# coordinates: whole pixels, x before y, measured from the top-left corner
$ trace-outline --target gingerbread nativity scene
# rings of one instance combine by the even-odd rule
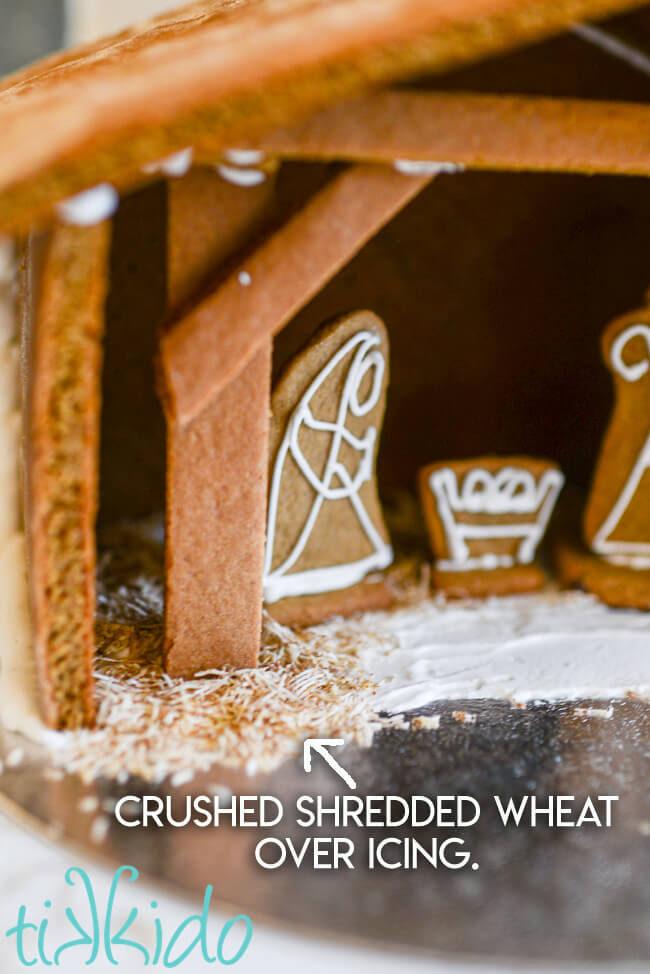
[[[264,618],[291,632],[364,613],[389,613],[414,599],[491,600],[534,592],[580,590],[612,612],[629,612],[642,633],[650,606],[650,304],[634,311],[648,286],[650,7],[622,0],[401,2],[395,0],[229,4],[213,0],[192,6],[89,48],[56,56],[7,80],[0,92],[0,229],[13,238],[20,324],[13,332],[8,311],[4,337],[3,578],[28,578],[29,607],[21,624],[17,583],[5,583],[8,658],[35,657],[42,718],[51,729],[91,727],[96,715],[97,622],[115,525],[144,524],[164,555],[163,668],[169,681],[191,681],[257,667]],[[630,50],[647,51],[645,73],[627,59]],[[583,21],[615,18],[594,28]]]

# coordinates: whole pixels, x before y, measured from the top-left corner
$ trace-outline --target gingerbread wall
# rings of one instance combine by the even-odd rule
[[[100,520],[107,521],[122,517],[144,516],[164,509],[165,449],[164,417],[155,389],[155,358],[158,331],[164,318],[167,300],[167,195],[165,185],[161,183],[124,199],[113,221],[109,274],[110,286],[106,307],[102,401],[100,470]]]
[[[650,213],[650,183],[633,178],[467,173],[440,177],[361,252],[275,341],[275,372],[327,316],[367,306],[387,321],[392,347],[392,377],[379,468],[383,486],[413,486],[416,468],[426,461],[490,452],[545,454],[559,461],[572,481],[586,487],[612,399],[608,377],[600,359],[599,335],[608,319],[639,301],[648,284],[644,242]],[[161,185],[124,200],[114,225],[111,293],[108,299],[102,447],[102,517],[139,516],[164,507],[164,422],[155,389],[154,360],[157,334],[165,316],[167,279],[167,196]],[[277,192],[284,213],[323,178],[324,168],[293,164],[282,174]],[[196,287],[215,276],[207,270]]]
[[[392,377],[379,462],[380,486],[414,486],[417,467],[428,461],[486,453],[530,453],[556,459],[573,482],[587,486],[611,402],[610,381],[600,359],[600,333],[610,317],[638,303],[649,283],[644,239],[650,215],[650,182],[627,178],[468,173],[440,177],[361,252],[276,340],[276,369],[325,317],[354,308],[371,307],[386,323],[390,333]]]
[[[104,523],[125,517],[139,517],[162,511],[165,505],[165,423],[156,385],[155,364],[159,333],[166,323],[220,279],[244,247],[279,223],[322,185],[330,172],[329,167],[318,165],[302,166],[289,164],[282,169],[279,177],[254,190],[228,185],[213,170],[195,169],[183,179],[159,183],[123,198],[112,224],[102,391],[101,477],[100,522]]]
[[[275,341],[275,373],[325,318],[366,306],[384,318],[391,332],[393,374],[379,467],[384,485],[413,485],[415,471],[422,462],[489,451],[545,453],[563,463],[570,480],[586,485],[610,404],[610,388],[598,351],[599,332],[610,317],[637,303],[648,285],[644,254],[650,190],[644,179],[484,173],[442,176],[366,248]],[[223,220],[218,176],[206,170],[125,198],[114,222],[111,293],[108,301],[102,448],[102,518],[147,514],[164,505],[164,422],[154,386],[154,357],[158,331],[171,308],[163,295],[173,283],[175,255],[205,248],[203,259],[193,258],[199,271],[171,303],[172,310],[221,278],[233,261],[207,243],[210,221]],[[414,79],[417,87],[638,100],[647,99],[647,77],[572,32],[440,77]],[[260,229],[271,230],[336,171],[336,166],[286,162],[280,167],[273,200]],[[181,194],[190,183],[194,218],[183,221],[183,234],[169,237],[168,193]],[[650,7],[611,22],[618,37],[650,38]],[[251,192],[231,186],[233,197]]]

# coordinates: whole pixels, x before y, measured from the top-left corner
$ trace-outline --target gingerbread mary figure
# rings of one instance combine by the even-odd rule
[[[364,581],[369,574],[388,567],[393,557],[383,519],[375,481],[375,465],[385,404],[388,369],[388,342],[385,327],[373,313],[364,311],[346,316],[322,328],[307,347],[292,362],[273,393],[266,552],[264,576],[264,600],[274,616],[284,622],[303,623],[362,608],[387,604],[387,589],[380,579]]]
[[[589,571],[586,585],[611,604],[634,605],[640,608],[650,608],[650,306],[612,321],[603,336],[603,353],[606,364],[613,374],[616,400],[612,417],[604,439],[584,517],[584,536],[588,547],[602,564]]]

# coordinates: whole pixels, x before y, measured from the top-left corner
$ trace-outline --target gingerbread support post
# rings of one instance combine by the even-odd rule
[[[345,171],[248,256],[215,290],[170,327],[161,340],[160,357],[163,398],[168,426],[166,574],[166,666],[171,675],[188,677],[204,670],[225,665],[248,666],[256,665],[261,631],[270,403],[271,338],[313,297],[360,248],[431,180],[431,175],[406,176],[379,166],[356,166]]]
[[[165,657],[168,671],[175,676],[190,677],[204,669],[231,663],[242,668],[256,665],[261,628],[263,555],[271,359],[270,339],[246,368],[211,401],[206,409],[187,423],[179,423],[167,410],[167,468]],[[237,188],[207,171],[196,170],[181,180],[168,183],[168,303],[172,309],[185,304],[227,255],[242,246],[264,221],[273,197],[273,178],[254,188]]]
[[[185,426],[171,422],[168,431],[168,445],[166,667],[172,676],[190,677],[205,669],[226,664],[244,667],[256,665],[261,627],[269,399],[272,345],[268,344],[198,417]]]

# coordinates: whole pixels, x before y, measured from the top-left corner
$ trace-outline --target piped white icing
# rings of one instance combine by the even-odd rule
[[[224,157],[228,163],[241,167],[251,167],[262,164],[266,158],[264,152],[254,149],[236,148],[232,148],[224,151]]]
[[[248,188],[256,186],[266,182],[267,174],[263,168],[259,168],[266,160],[266,154],[260,150],[243,148],[230,148],[224,152],[222,161],[215,166],[217,173],[225,180],[235,185]]]
[[[593,538],[592,547],[596,553],[604,556],[613,562],[640,569],[650,568],[650,542],[632,541],[612,541],[611,536],[616,530],[638,488],[643,477],[650,468],[650,430],[640,453],[614,505],[602,525]],[[650,326],[642,323],[632,325],[623,331],[611,345],[610,360],[613,368],[627,383],[639,382],[650,370]],[[635,363],[626,363],[622,357],[627,344],[635,338],[643,338],[647,347],[647,355]]]
[[[224,163],[216,165],[216,171],[224,180],[241,187],[250,188],[261,184],[266,181],[266,173],[262,170],[233,166]]]
[[[154,174],[159,172],[166,176],[176,178],[184,176],[190,170],[193,161],[194,151],[192,147],[187,148],[165,158],[155,162],[143,165],[142,170],[147,174]]]
[[[483,568],[510,567],[517,562],[525,564],[533,561],[538,544],[543,536],[559,493],[564,483],[564,477],[558,469],[547,469],[537,481],[528,469],[520,467],[505,467],[493,474],[477,466],[465,475],[460,490],[455,470],[443,468],[431,472],[429,482],[445,532],[450,559],[439,559],[436,566],[445,571],[457,571]],[[493,538],[521,538],[515,557],[489,553],[471,558],[468,541]],[[514,515],[514,521],[474,524],[461,522],[455,515],[463,514]],[[517,515],[533,515],[537,516],[533,522],[517,521]]]
[[[63,222],[79,226],[91,226],[108,219],[115,213],[119,205],[119,194],[113,186],[107,183],[103,183],[67,199],[58,204],[57,211]]]
[[[465,167],[463,164],[443,161],[417,160],[398,159],[393,161],[393,168],[400,173],[407,175],[427,175],[452,174],[464,171]]]
[[[631,326],[623,331],[611,345],[611,363],[616,372],[628,382],[636,382],[646,374],[650,368],[650,327],[646,324],[637,324]],[[628,343],[636,337],[643,338],[647,347],[647,356],[635,363],[626,363],[623,359],[623,352]]]
[[[380,347],[380,338],[369,331],[360,331],[343,344],[311,383],[293,411],[275,460],[269,498],[264,576],[264,597],[268,604],[287,597],[342,589],[361,581],[369,572],[387,567],[393,560],[392,548],[383,540],[368,514],[360,496],[361,486],[372,478],[377,429],[370,425],[359,439],[345,427],[349,413],[356,417],[367,415],[379,401],[386,363]],[[300,572],[290,572],[304,550],[323,505],[328,501],[349,500],[373,549],[370,555],[354,563],[329,566]],[[314,501],[294,548],[283,563],[273,569],[276,522],[285,462],[289,455],[315,492]],[[330,374],[350,355],[353,355],[340,398],[335,423],[316,419],[311,410],[312,400]],[[310,429],[331,435],[331,445],[322,477],[315,472],[302,452],[298,439],[301,429]],[[359,465],[353,478],[338,457],[344,444],[360,455]],[[358,397],[363,380],[369,373],[372,377],[371,388],[365,400],[360,403]],[[341,486],[332,486],[337,479]]]

